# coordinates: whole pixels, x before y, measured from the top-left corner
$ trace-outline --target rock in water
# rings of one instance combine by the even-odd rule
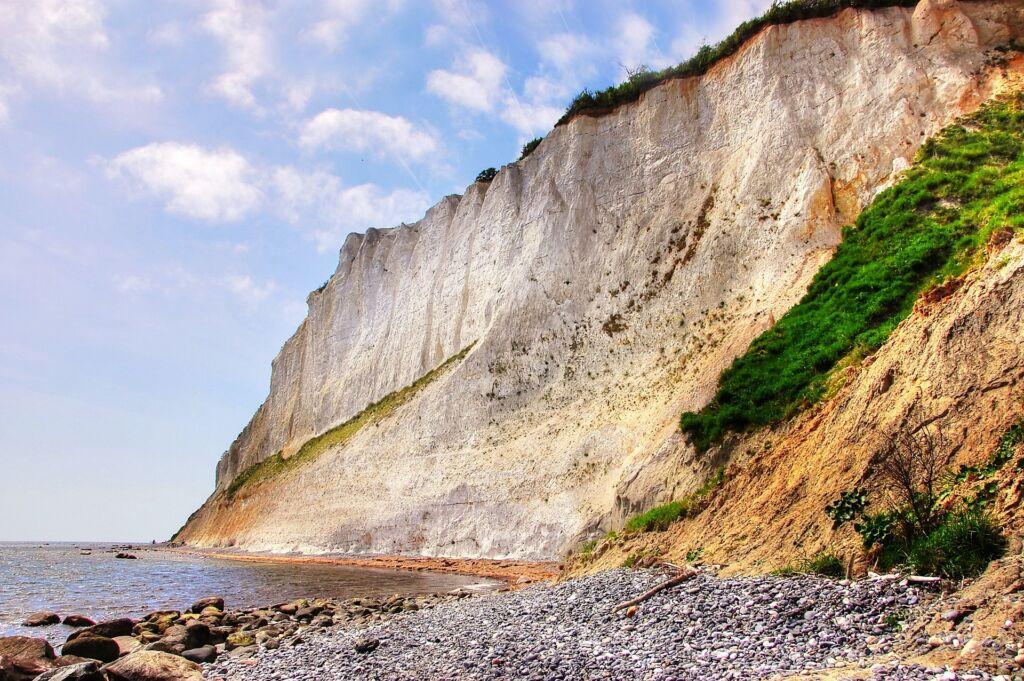
[[[35,681],[104,681],[104,677],[97,662],[93,661],[88,661],[54,669],[44,673],[36,678]]]
[[[127,636],[132,634],[135,623],[133,620],[126,618],[120,618],[99,623],[72,633],[67,640],[70,641],[80,636],[90,635],[110,638],[114,638],[118,636]]]
[[[171,654],[153,651],[140,651],[119,659],[103,669],[111,681],[203,681],[201,668],[193,662]]]
[[[62,649],[62,653],[106,662],[112,662],[120,657],[120,648],[117,642],[111,638],[93,635],[79,636],[65,643]]]
[[[22,622],[22,625],[28,627],[34,627],[45,626],[60,623],[60,617],[57,613],[51,612],[38,612],[30,615]]]
[[[63,625],[74,627],[86,627],[95,625],[97,623],[92,619],[79,614],[73,614],[65,617],[63,621]]]
[[[203,610],[208,607],[213,607],[220,611],[223,611],[225,606],[225,602],[223,598],[217,597],[208,597],[197,601],[191,606],[190,611],[194,613],[202,613]]]

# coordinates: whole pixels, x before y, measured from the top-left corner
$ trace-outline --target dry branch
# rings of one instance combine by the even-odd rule
[[[614,606],[611,611],[613,614],[619,611],[641,603],[645,601],[658,593],[681,583],[697,573],[691,570],[684,570],[681,573],[670,579],[657,585],[634,599],[620,603]]]

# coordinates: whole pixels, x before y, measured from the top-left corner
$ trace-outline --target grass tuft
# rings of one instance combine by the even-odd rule
[[[830,551],[824,551],[814,556],[803,559],[792,565],[776,570],[773,574],[780,576],[788,576],[802,574],[812,574],[835,578],[842,578],[845,574],[846,569],[840,557]]]
[[[963,579],[981,574],[991,561],[1002,556],[1006,548],[1006,540],[992,516],[982,510],[964,509],[950,513],[936,529],[926,537],[906,548],[906,565],[912,571],[918,574],[938,575],[952,579]]]
[[[664,531],[673,523],[679,520],[696,515],[705,507],[708,498],[712,492],[723,484],[725,480],[725,468],[719,468],[698,490],[679,499],[653,508],[628,520],[624,527],[624,532],[629,533]]]

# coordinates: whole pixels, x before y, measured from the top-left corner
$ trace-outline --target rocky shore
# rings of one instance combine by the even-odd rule
[[[60,623],[77,628],[57,652],[46,639],[26,636],[0,637],[0,681],[187,681],[203,679],[200,664],[213,662],[222,656],[247,659],[260,651],[271,651],[281,647],[299,647],[315,632],[327,630],[355,630],[377,625],[396,615],[429,609],[441,603],[471,596],[471,591],[458,590],[447,593],[383,598],[323,599],[301,599],[268,607],[234,610],[226,609],[222,597],[203,598],[184,610],[164,610],[152,612],[139,620],[121,618],[97,623],[84,615],[41,612],[30,614],[22,624],[27,627],[46,627]]]
[[[219,597],[205,598],[180,611],[156,611],[139,620],[119,619],[95,624],[81,615],[35,614],[25,622],[47,627],[58,621],[79,627],[57,653],[43,638],[0,637],[0,681],[201,681],[311,680],[600,679],[702,680],[707,679],[865,679],[901,681],[975,679],[1003,681],[1022,679],[1024,604],[1017,595],[1024,583],[1021,561],[1007,559],[962,591],[949,591],[934,583],[919,583],[893,575],[849,581],[809,576],[759,576],[722,579],[705,569],[640,602],[622,606],[667,580],[664,571],[618,569],[557,583],[482,594],[462,590],[436,595],[338,600],[300,600],[262,608],[230,610]]]
[[[850,582],[805,576],[720,579],[704,572],[633,607],[611,612],[617,603],[634,598],[665,578],[654,571],[615,570],[554,585],[485,595],[422,612],[408,613],[357,631],[339,628],[308,632],[301,644],[260,651],[249,660],[228,655],[205,667],[208,678],[246,681],[260,679],[665,679],[765,679],[799,675],[803,678],[844,678],[843,669],[861,669],[864,674],[850,678],[931,679],[946,673],[944,668],[884,661],[901,639],[899,621],[936,598],[924,588],[898,579],[872,579]],[[992,678],[980,673],[942,678]]]

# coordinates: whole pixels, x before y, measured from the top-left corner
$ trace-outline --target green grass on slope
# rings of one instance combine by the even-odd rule
[[[295,454],[286,458],[280,452],[246,469],[237,475],[226,489],[226,495],[231,498],[244,488],[275,477],[286,471],[297,467],[316,458],[329,449],[345,444],[366,425],[381,421],[411,399],[452,366],[462,360],[473,346],[471,344],[408,386],[387,395],[373,403],[345,422],[306,441]]]
[[[774,3],[763,15],[740,24],[732,33],[714,46],[703,45],[690,60],[659,71],[652,71],[642,67],[625,82],[596,92],[585,90],[574,99],[565,113],[556,125],[560,125],[579,115],[599,115],[610,112],[622,104],[636,100],[645,92],[670,79],[703,75],[717,62],[737,52],[745,42],[767,26],[793,23],[800,20],[832,16],[844,8],[879,8],[897,6],[914,7],[918,0],[792,0],[788,2]]]
[[[818,272],[803,299],[764,334],[721,375],[717,394],[703,411],[683,413],[680,424],[699,450],[705,450],[728,433],[780,421],[821,397],[830,371],[845,355],[870,353],[884,342],[898,323],[908,315],[918,294],[927,287],[964,271],[981,252],[992,231],[1005,228],[1020,230],[1024,224],[1024,160],[1021,155],[1024,138],[1024,96],[1018,94],[991,103],[938,134],[923,146],[916,162],[897,185],[881,193],[852,226],[845,228],[842,242],[831,261]]]

